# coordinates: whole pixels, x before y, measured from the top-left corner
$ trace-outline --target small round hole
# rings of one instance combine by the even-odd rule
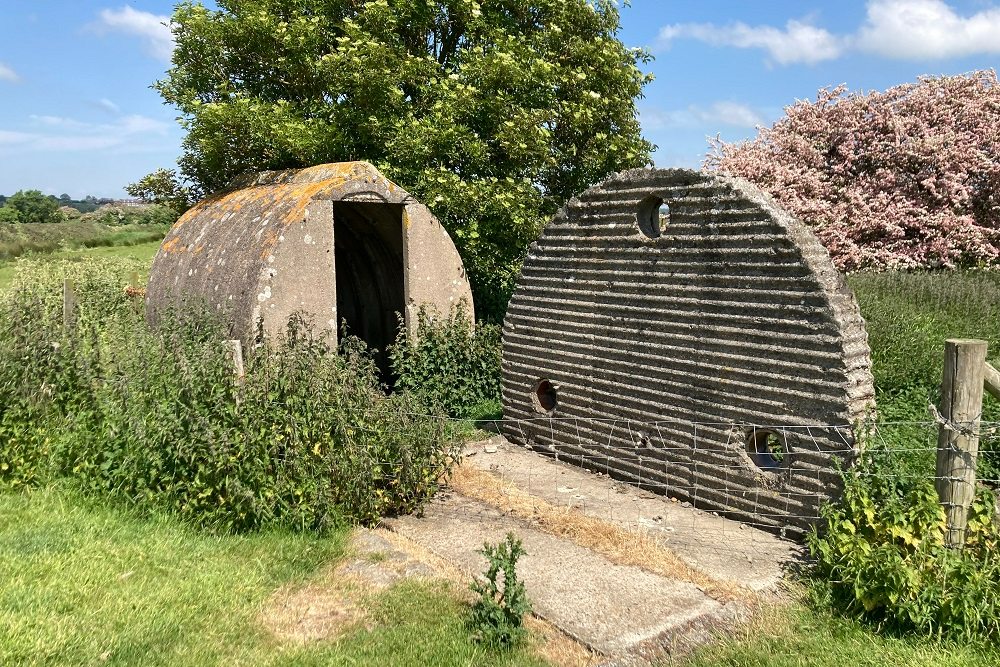
[[[641,233],[649,238],[658,238],[665,232],[670,220],[670,212],[669,205],[660,197],[656,195],[650,195],[640,202],[637,218],[638,226]]]
[[[552,414],[558,405],[558,387],[546,379],[540,379],[535,385],[532,395],[532,400],[535,411],[541,414]]]
[[[755,464],[760,468],[766,470],[773,470],[781,467],[787,452],[787,444],[784,438],[775,431],[760,429],[756,429],[748,436],[748,452]]]

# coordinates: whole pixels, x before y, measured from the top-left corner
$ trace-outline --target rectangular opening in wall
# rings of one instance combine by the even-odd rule
[[[338,327],[346,322],[347,334],[361,338],[370,347],[377,350],[375,358],[385,378],[389,377],[388,358],[385,350],[395,339],[399,330],[399,315],[405,311],[402,223],[403,206],[399,204],[360,202],[333,202],[336,288]]]

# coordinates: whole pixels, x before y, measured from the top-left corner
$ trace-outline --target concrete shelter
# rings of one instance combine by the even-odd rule
[[[225,316],[233,338],[252,341],[260,323],[267,334],[281,334],[293,312],[304,313],[317,330],[329,330],[335,338],[341,321],[346,321],[348,331],[380,350],[393,341],[399,329],[397,313],[403,314],[407,326],[412,326],[422,305],[446,314],[463,299],[472,313],[472,296],[463,263],[449,235],[429,210],[366,162],[350,162],[258,174],[200,202],[180,218],[167,235],[154,260],[147,290],[147,309],[153,322],[161,308],[189,297],[201,298]]]

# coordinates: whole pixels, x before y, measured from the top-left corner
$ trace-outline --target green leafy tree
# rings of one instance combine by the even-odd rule
[[[62,217],[58,210],[58,201],[41,193],[37,190],[19,191],[8,198],[5,205],[16,210],[18,215],[18,220],[23,223],[49,223],[62,221]]]
[[[17,210],[7,205],[0,207],[0,224],[7,223],[15,223],[19,222],[19,216]]]
[[[618,38],[619,14],[612,0],[229,0],[219,0],[217,11],[189,1],[178,6],[172,18],[176,47],[167,77],[155,85],[165,101],[179,108],[186,131],[179,171],[201,193],[217,191],[243,172],[366,159],[429,205],[453,236],[470,273],[480,314],[501,315],[526,248],[547,218],[569,197],[614,171],[648,164],[652,146],[641,137],[635,103],[650,78],[638,68],[650,58],[644,50],[626,48]]]
[[[184,184],[175,170],[160,168],[144,177],[137,182],[127,185],[125,189],[130,195],[149,203],[168,207],[180,215],[194,203],[194,195],[190,186]]]

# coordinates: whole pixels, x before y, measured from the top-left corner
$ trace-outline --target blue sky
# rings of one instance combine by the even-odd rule
[[[730,141],[755,136],[755,125],[771,125],[795,99],[812,99],[819,88],[845,83],[853,90],[883,89],[928,74],[956,74],[1000,65],[1000,0],[843,0],[835,3],[800,0],[635,0],[622,10],[622,39],[630,46],[647,46],[657,58],[647,67],[656,77],[639,104],[645,135],[659,146],[654,159],[659,166],[699,166],[707,148],[706,137],[718,134]],[[172,109],[164,106],[150,86],[167,68],[171,46],[169,30],[162,24],[172,11],[173,0],[134,0],[128,4],[109,0],[0,0],[0,23],[4,27],[0,48],[0,194],[33,187],[52,194],[123,196],[123,186],[160,166],[173,166],[183,136]]]

